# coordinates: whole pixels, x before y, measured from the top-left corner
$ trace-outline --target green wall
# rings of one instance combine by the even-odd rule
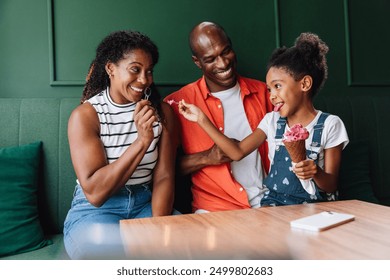
[[[355,0],[156,0],[0,0],[0,97],[80,97],[86,72],[98,42],[110,32],[121,29],[136,29],[148,34],[159,46],[161,59],[155,70],[155,81],[163,96],[200,76],[200,72],[191,61],[187,40],[188,33],[195,24],[204,20],[215,21],[223,25],[231,37],[239,60],[239,71],[243,75],[264,80],[265,74],[265,65],[273,49],[281,45],[290,46],[301,32],[310,31],[318,34],[331,48],[328,56],[329,66],[329,78],[321,94],[326,95],[381,95],[390,90],[390,56],[387,50],[390,43],[390,34],[387,30],[390,24],[386,14],[390,11],[390,1],[386,0],[359,1]]]

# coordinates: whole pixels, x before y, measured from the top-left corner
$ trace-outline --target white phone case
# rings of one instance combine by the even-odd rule
[[[320,231],[328,229],[345,223],[351,221],[355,219],[355,215],[334,212],[330,211],[325,211],[320,213],[309,216],[295,220],[290,222],[291,227],[296,228],[309,230],[314,231]]]

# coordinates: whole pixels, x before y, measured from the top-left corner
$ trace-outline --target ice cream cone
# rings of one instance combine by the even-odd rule
[[[290,156],[292,162],[297,163],[306,159],[306,155],[305,140],[299,140],[297,141],[283,141],[284,144]]]

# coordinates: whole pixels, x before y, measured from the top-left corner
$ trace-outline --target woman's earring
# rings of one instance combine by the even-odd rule
[[[143,99],[148,100],[151,94],[151,92],[152,92],[150,87],[147,87],[144,91],[145,98]]]

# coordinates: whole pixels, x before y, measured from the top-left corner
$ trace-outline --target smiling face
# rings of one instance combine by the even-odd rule
[[[193,44],[196,55],[192,57],[194,62],[202,71],[209,89],[212,92],[216,92],[232,88],[236,83],[236,56],[227,36],[219,29],[212,27],[206,27],[200,31],[194,40]]]
[[[109,63],[106,65],[106,69],[110,77],[110,94],[113,101],[119,104],[125,104],[131,102],[138,102],[143,96],[146,88],[148,88],[153,82],[153,68],[154,66],[152,60],[151,55],[140,49],[135,49],[123,56],[125,57],[117,63]]]
[[[289,117],[294,115],[302,109],[304,108],[303,104],[306,104],[307,98],[306,89],[305,85],[304,80],[307,76],[305,76],[302,80],[296,81],[294,79],[287,71],[282,68],[271,67],[268,72],[266,78],[267,87],[270,94],[270,99],[271,103],[275,106],[273,111],[278,111],[282,117]]]

